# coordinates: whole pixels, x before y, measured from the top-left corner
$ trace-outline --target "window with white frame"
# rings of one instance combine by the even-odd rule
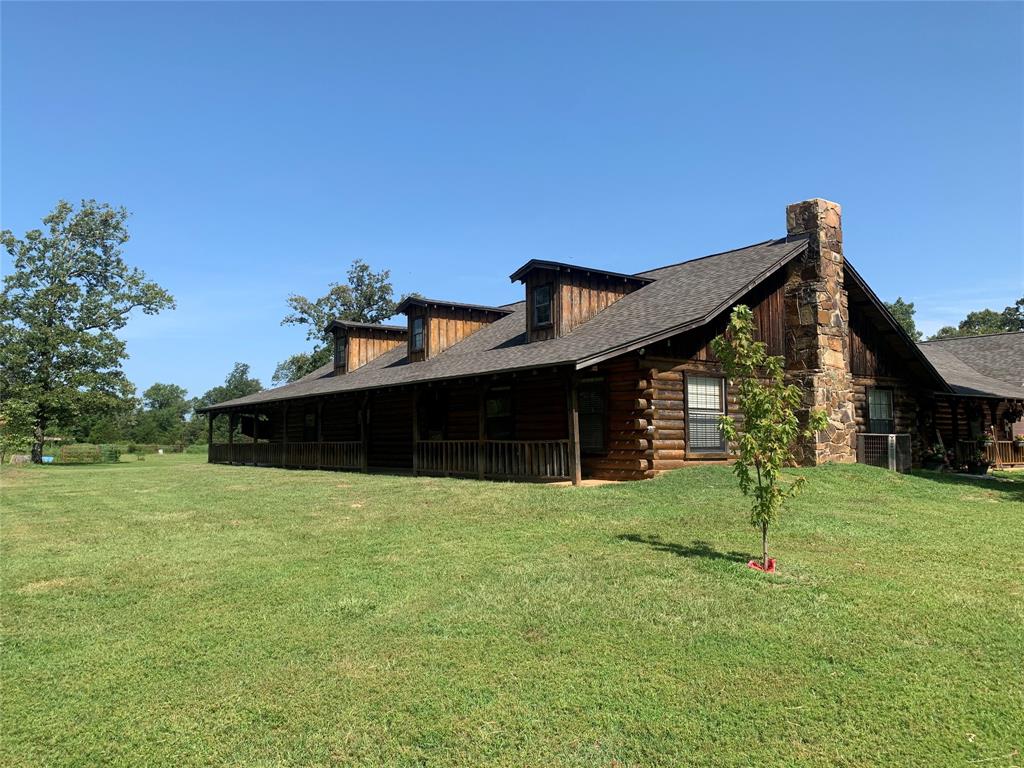
[[[725,380],[719,377],[687,375],[686,379],[687,393],[687,419],[688,451],[693,452],[704,452],[711,453],[724,452],[726,448],[724,436],[719,425],[720,417],[725,414]]]

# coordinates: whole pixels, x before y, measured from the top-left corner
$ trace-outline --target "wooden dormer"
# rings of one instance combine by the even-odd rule
[[[512,313],[511,309],[449,302],[419,297],[408,297],[398,305],[397,312],[407,315],[408,356],[409,362],[417,362],[432,358],[487,325]]]
[[[357,369],[388,351],[406,342],[407,329],[402,326],[389,326],[337,320],[329,324],[325,330],[333,335],[334,345],[334,375],[340,375]]]
[[[520,281],[526,286],[527,341],[531,342],[557,338],[567,334],[625,295],[653,281],[652,279],[550,261],[530,260],[509,277],[513,282]]]

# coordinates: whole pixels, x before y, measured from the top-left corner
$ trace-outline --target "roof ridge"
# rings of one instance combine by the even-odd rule
[[[1024,334],[1024,329],[1017,331],[1006,331],[982,334],[977,334],[940,338],[936,338],[919,341],[916,343],[923,344],[964,340],[991,337]]]
[[[796,242],[797,241],[807,239],[806,236],[789,236],[780,238],[773,238],[730,249],[723,251],[692,258],[635,273],[636,276],[642,276],[655,272],[692,263],[703,260],[769,244],[775,244],[788,241]]]

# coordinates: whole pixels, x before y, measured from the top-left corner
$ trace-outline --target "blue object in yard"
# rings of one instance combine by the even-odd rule
[[[49,464],[53,463],[55,457],[51,456],[42,456],[42,462],[45,464]]]

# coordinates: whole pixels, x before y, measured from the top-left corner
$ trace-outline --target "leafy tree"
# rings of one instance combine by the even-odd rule
[[[150,443],[182,443],[189,442],[186,418],[192,407],[190,402],[186,399],[187,393],[184,388],[173,384],[155,383],[143,392],[143,409],[138,418],[133,437],[137,442]]]
[[[0,242],[14,261],[0,295],[0,399],[15,398],[34,405],[32,461],[41,462],[44,435],[50,422],[71,423],[81,411],[110,404],[132,393],[121,368],[126,343],[116,336],[134,309],[150,315],[174,306],[172,296],[122,259],[122,247],[129,239],[126,210],[85,199],[78,208],[63,200],[42,220],[46,230],[32,229],[20,240],[9,230],[0,231]]]
[[[293,355],[278,365],[272,379],[274,384],[294,381],[329,363],[332,353],[324,329],[333,319],[370,323],[378,323],[392,316],[396,310],[389,270],[374,272],[362,260],[355,260],[347,272],[347,284],[331,283],[325,295],[315,299],[293,294],[286,299],[291,311],[284,317],[280,324],[306,326],[306,339],[315,343],[312,351]]]
[[[223,385],[212,388],[201,396],[193,400],[193,408],[205,407],[259,392],[263,389],[261,382],[257,379],[250,376],[250,365],[236,362],[232,370],[227,376]],[[216,421],[214,427],[214,441],[219,442],[226,442],[228,430],[227,420],[222,418]],[[205,431],[208,416],[204,415],[195,415],[193,421],[197,422],[197,428]]]
[[[780,473],[783,466],[794,462],[793,446],[800,437],[808,438],[827,427],[825,415],[819,411],[810,413],[806,427],[801,428],[797,414],[801,404],[801,391],[797,386],[784,384],[783,358],[767,354],[767,345],[754,339],[753,313],[747,306],[739,305],[733,311],[726,331],[712,341],[712,347],[730,380],[737,388],[737,404],[742,417],[742,429],[731,416],[722,416],[720,424],[727,441],[739,450],[734,469],[742,493],[753,497],[750,520],[762,533],[762,567],[768,568],[768,526],[775,521],[785,501],[799,492],[805,478],[797,477],[784,485]]]
[[[917,328],[914,320],[915,308],[913,302],[905,302],[901,297],[897,297],[896,301],[891,303],[886,302],[885,306],[907,333],[913,341],[920,341],[923,335]]]
[[[938,339],[1018,331],[1024,330],[1024,297],[1016,301],[1014,305],[1008,306],[1001,312],[987,309],[971,312],[956,326],[947,326],[940,328],[931,339]]]
[[[5,463],[7,455],[18,450],[24,450],[32,442],[34,431],[34,405],[30,402],[7,397],[0,405],[0,464]]]

